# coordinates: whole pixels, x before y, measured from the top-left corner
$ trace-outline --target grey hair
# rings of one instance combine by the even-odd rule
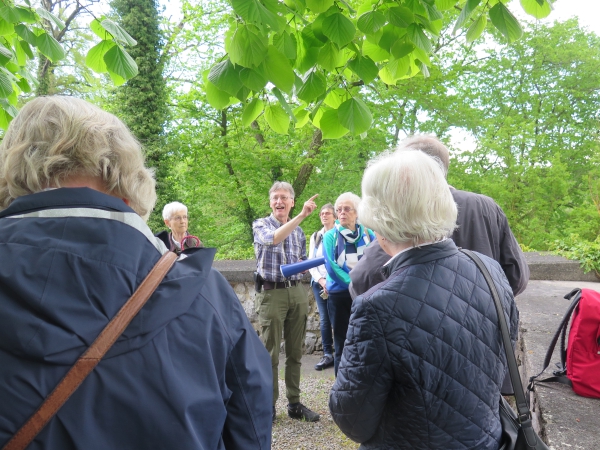
[[[333,214],[334,218],[338,219],[337,218],[337,213],[336,213],[334,205],[330,203],[327,203],[320,208],[320,212],[322,212],[324,210],[331,210]]]
[[[167,220],[170,219],[175,212],[181,210],[185,210],[185,211],[187,215],[188,209],[184,204],[183,204],[179,202],[172,202],[165,205],[162,212],[163,219]]]
[[[412,150],[404,150],[382,155],[370,164],[362,179],[362,201],[359,210],[359,216],[364,225],[374,230],[393,243],[410,243],[415,246],[421,243],[439,240],[450,235],[456,226],[457,208],[452,196],[441,166],[431,157],[420,151]]]
[[[398,151],[407,150],[419,150],[440,161],[444,170],[445,177],[447,176],[449,165],[449,150],[438,138],[432,135],[420,134],[422,135],[413,135],[401,141],[397,148]]]
[[[130,200],[130,206],[146,221],[156,201],[155,183],[152,171],[145,167],[141,146],[128,129],[118,118],[83,100],[64,96],[37,97],[25,105],[11,123],[0,145],[0,209],[5,209],[18,197],[38,192],[50,187],[60,187],[61,183],[74,176],[99,177],[109,194]]]
[[[287,190],[290,194],[291,198],[294,199],[295,197],[295,193],[293,188],[291,184],[287,182],[280,181],[276,181],[272,186],[269,191],[269,197],[274,192],[278,190]]]
[[[352,202],[354,209],[358,212],[359,205],[361,204],[361,198],[357,195],[351,192],[347,192],[340,194],[336,200],[335,204],[335,208],[337,211],[338,204],[346,200]]]

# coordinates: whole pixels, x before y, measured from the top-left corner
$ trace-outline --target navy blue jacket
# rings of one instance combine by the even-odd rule
[[[271,430],[272,380],[270,359],[228,282],[211,266],[215,250],[204,248],[190,251],[186,258],[177,261],[160,286],[101,362],[33,442],[29,449],[270,449]],[[40,404],[131,295],[165,251],[138,216],[120,200],[84,187],[52,190],[18,198],[0,216],[0,446],[4,445]]]
[[[331,392],[329,404],[334,420],[348,437],[363,444],[360,449],[445,449],[498,450],[501,434],[499,412],[500,388],[506,369],[506,359],[500,335],[494,303],[482,274],[467,256],[459,252],[453,241],[449,239],[442,242],[409,250],[397,256],[385,267],[389,272],[388,279],[355,299],[338,376]],[[517,338],[518,314],[510,286],[499,264],[490,258],[480,255],[495,282],[506,313],[513,341]]]

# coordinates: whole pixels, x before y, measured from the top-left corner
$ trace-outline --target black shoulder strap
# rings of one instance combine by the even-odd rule
[[[565,345],[567,329],[572,313],[579,303],[581,296],[581,289],[574,289],[563,297],[568,300],[572,299],[572,302],[561,321],[557,330],[553,337],[546,353],[542,370],[536,375],[529,378],[528,392],[533,390],[536,380],[546,369],[549,365],[557,342],[560,336],[561,342],[560,350],[561,364],[558,370],[553,373],[556,376],[536,381],[543,382],[560,382],[566,384],[571,385],[570,381],[566,376],[566,347]]]
[[[316,252],[317,247],[318,248],[322,241],[323,237],[323,233],[320,232],[320,230],[313,232],[314,239],[315,245],[314,247]]]

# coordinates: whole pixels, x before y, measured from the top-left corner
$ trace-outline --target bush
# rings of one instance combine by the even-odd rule
[[[556,240],[550,247],[551,252],[567,258],[579,261],[584,272],[587,273],[594,270],[596,276],[600,278],[600,236],[593,241],[587,241],[583,240],[576,234],[572,234],[564,240]]]

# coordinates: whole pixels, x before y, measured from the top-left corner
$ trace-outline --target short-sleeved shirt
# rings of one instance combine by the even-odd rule
[[[306,259],[306,237],[300,225],[294,229],[291,234],[278,244],[274,245],[273,240],[275,231],[283,225],[272,214],[267,217],[255,220],[252,225],[254,238],[254,248],[257,261],[257,271],[265,280],[273,282],[279,282],[287,280],[280,272],[280,266],[283,264],[292,264]],[[300,273],[287,278],[290,280],[299,280],[303,278],[304,274]]]

